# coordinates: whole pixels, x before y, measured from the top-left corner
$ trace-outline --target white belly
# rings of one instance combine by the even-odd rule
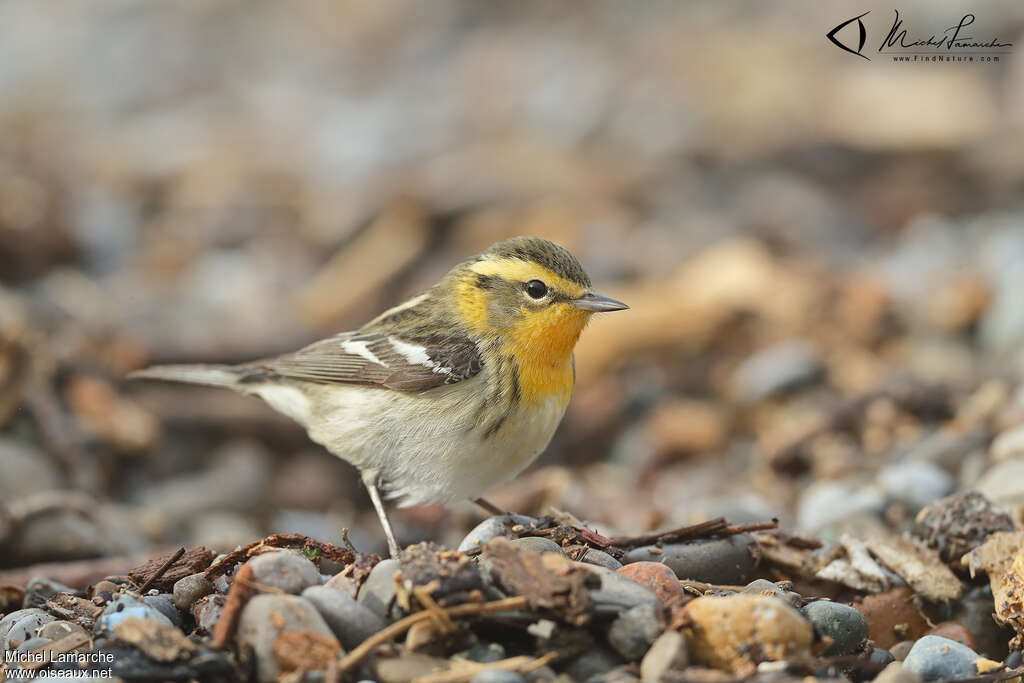
[[[510,415],[496,433],[486,438],[479,420],[479,406],[484,394],[486,371],[469,380],[421,394],[407,394],[384,389],[338,385],[304,385],[293,387],[261,387],[256,392],[275,408],[305,425],[312,439],[362,470],[375,469],[389,498],[399,498],[402,506],[479,497],[490,489],[511,480],[544,450],[563,416],[566,405],[553,398],[538,408],[520,409]]]

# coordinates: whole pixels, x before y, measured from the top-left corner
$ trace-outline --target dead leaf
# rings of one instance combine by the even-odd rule
[[[931,601],[949,601],[961,597],[963,587],[960,581],[940,558],[937,552],[904,537],[891,536],[887,538],[878,537],[867,542],[867,548],[878,561],[903,579],[917,593]]]

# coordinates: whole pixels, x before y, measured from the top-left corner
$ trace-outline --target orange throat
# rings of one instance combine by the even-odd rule
[[[571,396],[574,380],[572,352],[590,316],[587,312],[565,307],[559,307],[534,315],[530,321],[512,333],[504,349],[514,356],[518,363],[521,395],[524,402],[533,406],[554,399],[563,407]]]

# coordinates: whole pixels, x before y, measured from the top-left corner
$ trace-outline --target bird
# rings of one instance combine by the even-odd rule
[[[574,347],[593,314],[629,309],[625,303],[597,293],[578,259],[562,246],[538,237],[516,237],[499,242],[455,266],[435,285],[378,315],[360,328],[317,341],[291,353],[234,365],[159,365],[135,371],[129,377],[211,385],[258,397],[305,428],[310,439],[357,468],[379,519],[392,558],[401,553],[384,505],[385,498],[401,507],[471,499],[492,512],[501,511],[479,496],[517,476],[546,448],[565,413],[575,384]]]

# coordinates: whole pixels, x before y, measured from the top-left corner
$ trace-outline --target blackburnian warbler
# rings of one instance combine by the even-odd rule
[[[221,386],[258,397],[304,426],[311,438],[356,467],[361,473],[384,530],[392,557],[399,551],[380,493],[404,506],[476,498],[490,488],[509,481],[531,463],[548,444],[566,409],[574,385],[573,348],[592,314],[629,308],[625,304],[591,291],[591,281],[576,258],[563,247],[539,238],[518,237],[500,243],[452,268],[435,286],[376,317],[358,330],[340,334],[285,355],[238,365],[168,365],[139,370],[133,376]]]

